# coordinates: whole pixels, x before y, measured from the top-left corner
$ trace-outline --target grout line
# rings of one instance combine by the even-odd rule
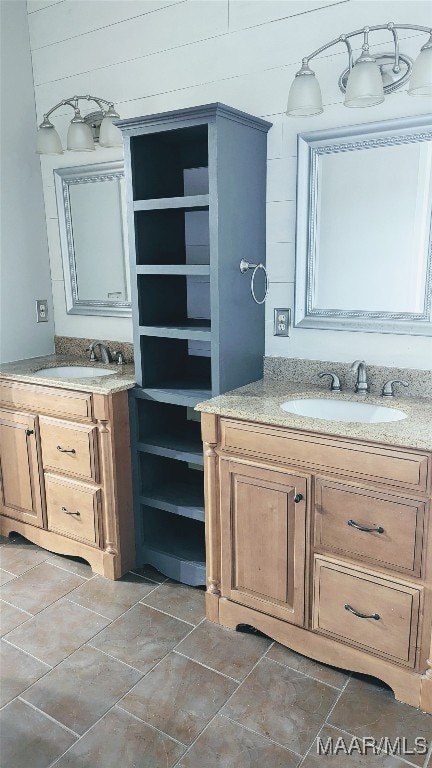
[[[12,572],[1,566],[0,567],[0,571],[6,573],[14,578],[17,578],[18,576],[19,575],[15,574]]]
[[[34,618],[35,614],[30,613],[32,612],[27,611],[24,609],[20,608],[12,603],[6,600],[5,600],[3,596],[0,596],[0,602],[4,602],[5,603],[11,607],[23,612],[29,615],[30,618]],[[14,630],[9,630],[12,631]]]
[[[131,569],[129,572],[137,576],[141,576],[146,579],[155,583],[159,586],[160,586],[167,581],[168,581],[168,577],[163,580],[165,581],[160,582],[156,581],[156,580],[146,576],[143,576],[135,571]]]
[[[65,2],[65,0],[59,0],[59,2],[54,2],[49,5],[44,6],[41,8],[32,10],[28,10],[29,6],[27,6],[27,14],[30,15],[47,9],[48,8],[55,6],[53,5],[58,5],[62,2]]]
[[[88,608],[87,606],[84,606],[77,602],[72,600],[70,596],[70,592],[66,598],[64,599],[81,608],[85,608],[96,615],[101,617],[102,618],[103,618],[111,623],[120,617],[117,617],[114,619],[103,614],[97,611],[92,608]]]
[[[238,685],[242,682],[226,674],[219,671],[202,662],[192,658],[186,654],[173,648],[172,652],[185,658],[194,663],[198,664],[203,667],[221,676],[234,682]]]
[[[2,638],[2,640],[17,650],[29,656],[40,663],[44,664],[44,665],[49,667],[49,671],[53,670],[53,665],[51,665],[41,659],[33,654],[25,650],[14,644],[14,643],[7,639],[7,636]]]
[[[103,654],[119,663],[124,665],[133,670],[141,674],[142,677],[146,675],[147,673],[128,663],[121,660],[96,646],[92,645],[91,640],[80,646],[80,648],[85,647],[89,647]],[[133,686],[127,693],[128,693],[141,681],[137,681]],[[124,697],[122,696],[119,700]]]
[[[343,687],[340,691],[333,705],[327,713],[322,722],[319,728],[316,732],[314,737],[311,742],[311,743],[299,765],[297,768],[301,768],[304,764],[307,757],[309,755],[314,744],[316,744],[316,740],[319,734],[323,728],[326,724],[331,725],[331,723],[328,723],[328,719],[331,715],[345,690],[351,678],[350,676]]]
[[[123,712],[135,719],[139,722],[146,725],[155,731],[177,743],[180,746],[184,748],[188,746],[181,742],[179,740],[167,733],[161,730],[155,726],[149,723],[133,713],[132,713],[125,709],[118,703],[116,703],[113,708],[117,707],[119,709]]]
[[[168,612],[154,606],[146,604],[145,601],[146,598],[142,598],[139,602],[140,604],[144,605],[149,608],[152,608],[169,617],[177,620],[182,621],[188,625],[194,627],[192,628],[196,628],[197,625],[196,625],[191,622],[184,619],[179,619],[179,617],[169,613]],[[152,593],[157,590],[153,590],[149,595],[149,597]]]
[[[288,665],[271,658],[267,656],[267,660],[273,662],[298,674],[327,686],[335,690],[339,691],[342,689],[337,686],[331,684],[304,672]],[[346,684],[346,680],[343,687],[343,689]]]
[[[27,701],[18,696],[17,699],[21,701],[25,704],[31,707],[31,708],[45,716],[45,717],[65,730],[70,733],[77,738],[79,737],[79,734],[75,732],[71,729],[66,726],[62,723],[51,716],[30,702]]]
[[[95,578],[96,574],[92,571],[92,575],[88,577],[80,574],[78,574],[56,562],[52,562],[49,560],[45,562],[47,562],[51,565],[62,570],[67,572],[73,575],[76,575],[86,580],[86,583],[90,581]]]
[[[286,750],[297,757],[301,760],[303,759],[302,755],[296,752],[291,748],[276,741],[267,735],[263,735],[263,734],[246,725],[227,716],[222,713],[219,713],[219,716],[229,721],[255,735],[259,736],[259,737],[272,743],[278,747]]]
[[[236,694],[240,688],[252,673],[264,657],[268,649],[268,647],[258,659],[249,672],[241,682],[233,693],[221,706],[215,714],[199,734],[192,744],[188,748],[184,754],[171,768],[176,768],[180,763],[183,758],[188,754],[193,747],[197,741],[202,735],[216,719],[219,714],[220,714],[222,709],[227,705]]]

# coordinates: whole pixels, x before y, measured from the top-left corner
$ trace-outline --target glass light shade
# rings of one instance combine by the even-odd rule
[[[39,127],[37,134],[37,145],[36,152],[39,154],[62,154],[63,150],[60,138],[54,126],[49,126],[45,127]]]
[[[123,143],[121,131],[113,123],[113,119],[108,116],[103,118],[100,126],[99,141],[100,146],[105,147],[122,147]]]
[[[296,75],[293,81],[289,92],[287,109],[286,114],[294,117],[311,116],[319,114],[323,112],[321,90],[318,81],[313,73],[309,74],[304,74]]]
[[[85,123],[80,121],[76,122],[72,121],[69,127],[67,137],[67,149],[71,151],[91,151],[95,149],[91,128]]]
[[[428,47],[421,50],[413,65],[408,91],[407,91],[410,96],[432,96],[432,47]]]
[[[355,65],[351,71],[347,83],[344,104],[347,107],[364,107],[373,106],[382,103],[384,100],[383,82],[380,70],[376,62],[360,60]]]

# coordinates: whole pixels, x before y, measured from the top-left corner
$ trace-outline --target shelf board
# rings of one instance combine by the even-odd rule
[[[163,325],[159,324],[154,326],[139,326],[140,335],[158,337],[195,340],[202,341],[211,341],[210,321],[204,320],[187,320],[186,322],[173,325]]]
[[[149,265],[136,265],[136,275],[165,275],[206,276],[210,276],[210,265],[206,264],[153,264]]]
[[[202,482],[192,482],[188,483],[178,482],[166,483],[162,486],[158,486],[148,490],[140,494],[140,502],[145,505],[177,515],[191,519],[204,522],[203,479]]]
[[[181,432],[169,434],[165,433],[158,433],[147,436],[138,442],[137,447],[139,451],[201,465],[204,464],[203,449],[201,440],[193,435],[187,434],[186,429]]]
[[[134,211],[146,211],[166,209],[189,208],[204,208],[209,206],[209,197],[208,193],[203,195],[195,195],[175,197],[161,198],[141,200],[137,200],[133,202]]]
[[[190,551],[189,557],[183,557],[172,552],[165,551],[167,547],[167,543],[161,543],[161,547],[150,544],[141,548],[140,557],[140,561],[143,565],[147,564],[151,565],[170,578],[185,584],[196,586],[204,586],[206,583],[206,575],[205,552],[197,547],[194,551]]]
[[[168,403],[193,407],[199,403],[212,397],[212,393],[210,388],[193,387],[192,384],[188,385],[180,382],[177,385],[175,384],[157,387],[143,387],[141,396],[155,401]]]

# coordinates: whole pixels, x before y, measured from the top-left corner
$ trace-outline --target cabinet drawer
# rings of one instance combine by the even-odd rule
[[[49,469],[61,472],[65,472],[91,480],[98,481],[97,460],[97,431],[96,427],[59,421],[41,417],[40,422],[40,427],[43,465],[44,469]]]
[[[273,428],[221,419],[221,444],[223,450],[233,453],[267,457],[277,461],[311,470],[316,469],[325,473],[346,474],[359,481],[370,480],[376,483],[419,490],[426,490],[428,483],[428,456],[409,449],[387,448],[336,437],[332,438],[300,433],[287,429]]]
[[[37,413],[43,413],[86,420],[92,420],[92,394],[45,386],[40,386],[4,380],[0,380],[0,404],[10,407]]]
[[[318,632],[329,635],[339,640],[411,667],[415,666],[415,653],[421,589],[404,582],[383,579],[378,575],[348,568],[337,562],[319,557],[315,557],[313,629]],[[354,611],[358,614],[365,614],[367,618],[355,615]]]
[[[423,534],[426,503],[380,492],[344,485],[325,479],[317,479],[316,486],[315,530],[315,546],[331,551],[339,552],[353,558],[398,570],[417,576],[421,576]],[[359,526],[378,530],[364,531]]]
[[[98,523],[100,496],[100,490],[82,483],[67,480],[47,474],[45,478],[48,528],[66,535],[94,544],[98,544]]]

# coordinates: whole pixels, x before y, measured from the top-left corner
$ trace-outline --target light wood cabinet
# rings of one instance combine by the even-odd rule
[[[283,644],[318,661],[375,676],[389,684],[399,700],[432,713],[432,528],[430,514],[432,457],[427,451],[389,446],[259,424],[202,413],[202,431],[204,447],[207,560],[207,618],[233,628],[248,623]]]
[[[7,536],[12,532],[17,532],[48,550],[61,554],[80,556],[89,562],[95,572],[114,579],[126,573],[135,563],[130,457],[130,447],[127,390],[105,395],[87,393],[2,379],[0,385],[0,533]]]

